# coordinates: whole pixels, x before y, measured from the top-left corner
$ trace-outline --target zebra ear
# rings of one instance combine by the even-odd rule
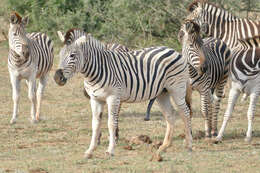
[[[57,31],[57,33],[59,37],[59,38],[63,43],[65,40],[65,38],[61,31]]]
[[[23,17],[22,19],[22,23],[25,27],[29,22],[29,16],[25,16],[27,17]]]
[[[193,26],[192,23],[193,22],[187,21],[185,24],[186,31],[189,33],[191,33],[193,27],[191,26]]]

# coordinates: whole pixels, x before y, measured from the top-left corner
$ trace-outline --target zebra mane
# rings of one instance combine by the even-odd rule
[[[10,18],[10,22],[13,24],[18,24],[22,22],[22,18],[15,10],[13,13],[12,11]]]
[[[106,50],[106,45],[92,36],[93,35],[89,34],[87,36],[87,42],[89,46],[104,50]]]
[[[65,35],[64,38],[65,38],[64,40],[64,44],[69,45],[74,42],[78,39],[83,36],[85,36],[85,32],[81,30],[76,28],[71,28],[73,29],[68,30]]]

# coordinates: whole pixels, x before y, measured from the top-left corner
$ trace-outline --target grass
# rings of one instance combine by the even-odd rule
[[[179,117],[176,122],[173,141],[173,145],[164,153],[162,162],[153,162],[149,161],[154,150],[149,144],[141,145],[133,145],[133,150],[125,150],[124,148],[127,144],[126,139],[130,138],[137,135],[148,135],[154,141],[163,141],[166,124],[156,103],[152,109],[151,120],[147,122],[143,121],[148,102],[135,104],[122,104],[119,124],[120,128],[120,139],[115,151],[115,156],[111,158],[105,157],[105,151],[108,145],[107,116],[103,116],[101,144],[94,153],[93,159],[86,160],[82,157],[90,142],[91,134],[91,111],[89,101],[84,96],[82,91],[83,87],[83,79],[80,75],[76,75],[66,86],[60,87],[55,84],[53,79],[54,71],[57,67],[59,57],[55,56],[55,64],[51,72],[42,107],[42,112],[43,121],[34,125],[30,123],[30,103],[27,96],[27,88],[25,82],[22,83],[19,116],[17,123],[13,125],[8,124],[12,114],[12,107],[11,88],[7,66],[7,47],[3,42],[0,46],[0,53],[1,57],[0,66],[0,127],[1,131],[0,136],[0,173],[12,172],[17,173],[92,173],[129,172],[134,173],[147,172],[152,173],[163,172],[167,173],[198,172],[202,173],[211,172],[257,172],[260,168],[260,113],[258,109],[254,121],[254,131],[252,144],[248,144],[244,142],[245,133],[247,128],[247,104],[238,103],[233,114],[233,117],[228,126],[225,134],[223,143],[217,144],[212,144],[205,142],[203,138],[194,139],[193,144],[193,152],[189,153],[185,148],[183,144],[183,123]],[[204,122],[199,110],[199,97],[197,93],[193,95],[193,105],[194,117],[192,121],[192,125],[194,136],[197,136],[200,132],[204,130]],[[219,118],[219,127],[221,124],[222,118],[227,102],[227,97],[222,102],[222,107]]]

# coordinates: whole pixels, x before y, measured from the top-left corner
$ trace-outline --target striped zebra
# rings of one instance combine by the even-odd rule
[[[154,47],[128,52],[112,51],[105,49],[105,45],[92,37],[86,37],[83,31],[72,29],[67,32],[60,40],[64,40],[64,46],[60,52],[60,63],[59,68],[56,72],[54,78],[57,84],[61,86],[65,85],[67,80],[71,78],[75,73],[79,72],[84,75],[84,85],[87,92],[90,97],[90,101],[92,110],[92,136],[90,145],[88,149],[85,153],[85,158],[90,158],[94,150],[97,146],[97,141],[100,130],[100,125],[104,104],[108,103],[108,118],[109,140],[109,145],[107,150],[107,154],[114,155],[115,139],[115,127],[117,127],[118,117],[118,109],[121,102],[139,102],[155,98],[155,97],[162,111],[167,123],[167,129],[163,143],[157,151],[155,156],[159,156],[161,152],[170,146],[173,133],[173,124],[176,118],[174,110],[170,102],[170,95],[173,98],[181,113],[185,125],[186,137],[186,145],[191,151],[192,140],[190,118],[190,111],[185,100],[188,75],[187,61],[178,53],[172,49],[165,47]],[[74,35],[80,31],[82,35]],[[162,91],[167,90],[167,92]]]
[[[229,12],[216,6],[216,5],[205,2],[195,1],[190,5],[188,10],[191,12],[187,18],[196,20],[201,26],[206,35],[223,40],[230,48],[232,53],[232,61],[230,67],[230,77],[232,81],[231,88],[229,94],[228,104],[220,131],[216,139],[217,141],[221,141],[223,137],[224,131],[231,116],[236,102],[241,92],[244,93],[243,99],[249,95],[251,97],[247,114],[248,120],[248,128],[245,141],[250,142],[252,139],[252,124],[254,117],[257,102],[260,90],[260,79],[259,75],[260,67],[259,65],[260,61],[260,44],[259,40],[260,30],[260,20],[256,21],[248,19],[236,17]]]
[[[228,77],[230,58],[230,50],[223,41],[210,37],[203,40],[200,36],[200,26],[193,21],[189,20],[185,20],[178,35],[179,36],[179,40],[182,44],[182,52],[183,56],[187,58],[189,63],[189,67],[190,81],[192,88],[197,90],[201,96],[201,111],[205,119],[205,137],[208,138],[212,136],[217,136],[217,117],[220,107],[220,103],[222,98],[223,92],[224,87],[227,81]]]
[[[103,45],[106,50],[115,51],[126,52],[133,51],[127,47],[121,44],[115,43],[107,43],[109,44],[103,43],[105,45]],[[150,114],[151,108],[155,100],[155,98],[154,98],[152,99],[151,99],[148,105],[146,113],[146,117],[144,119],[145,121],[149,121],[150,119]],[[119,128],[117,125],[115,135],[116,142],[117,141],[119,140]],[[58,36],[63,40],[60,41],[64,42],[64,40],[63,33],[61,31],[57,31]],[[90,99],[90,97],[85,89],[85,87],[83,91],[83,92],[86,98]],[[98,138],[98,144],[100,144],[100,139],[102,135],[101,131],[100,134]],[[81,33],[82,32],[80,32],[75,33],[80,35],[75,37],[78,37],[82,36]],[[118,111],[118,115],[119,114],[121,107],[121,103],[120,103]],[[92,37],[91,34],[88,34],[89,37]]]
[[[40,112],[42,97],[47,81],[48,74],[53,64],[53,45],[52,41],[48,38],[46,34],[40,33],[26,33],[25,28],[29,21],[28,17],[22,18],[17,12],[13,12],[10,17],[9,40],[9,45],[8,66],[13,93],[12,94],[14,104],[13,109],[13,114],[12,118],[10,122],[12,124],[16,122],[18,111],[18,106],[20,94],[20,81],[25,78],[28,86],[28,96],[31,102],[31,118],[33,123],[40,120]],[[39,85],[36,92],[36,78],[39,78]]]

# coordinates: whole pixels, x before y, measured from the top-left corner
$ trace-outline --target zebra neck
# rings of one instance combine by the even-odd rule
[[[88,81],[88,83],[92,83],[93,85],[99,82],[100,77],[102,77],[103,71],[103,66],[105,62],[105,56],[104,52],[99,50],[100,49],[91,49],[87,48],[84,52],[83,68],[82,68],[81,72],[84,76],[86,81]]]
[[[209,30],[206,34],[211,37],[218,38],[225,42],[230,48],[234,48],[236,46],[240,43],[238,39],[242,40],[243,39],[249,39],[254,37],[260,35],[260,21],[253,21],[249,19],[247,19],[239,18],[233,15],[229,12],[223,9],[222,9],[210,4],[206,4],[205,7],[206,12],[207,10],[208,17],[206,14],[204,17],[205,21],[208,21],[209,26]]]

